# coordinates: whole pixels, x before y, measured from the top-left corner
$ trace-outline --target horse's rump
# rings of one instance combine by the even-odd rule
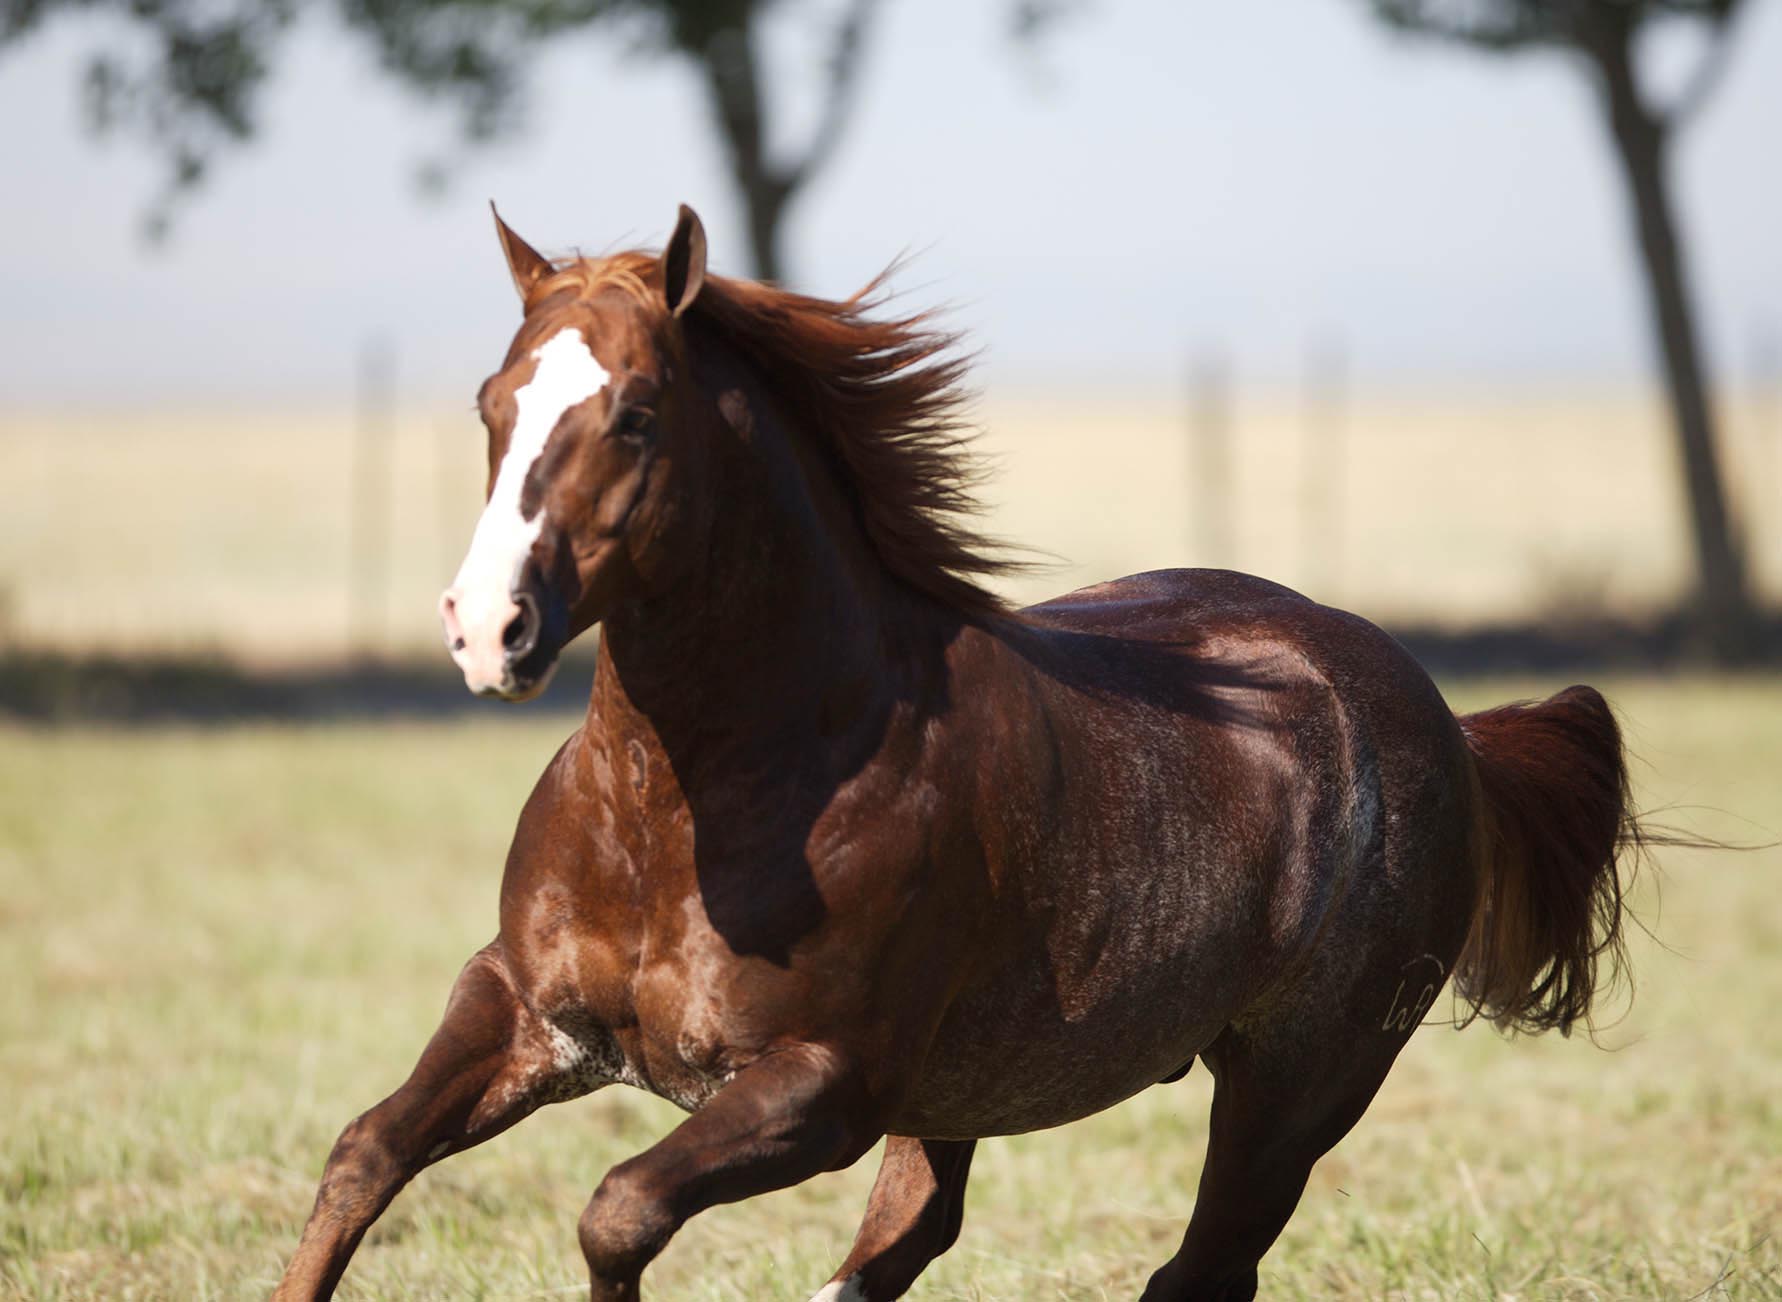
[[[1176,1073],[1226,1026],[1309,970],[1315,950],[1340,950],[1344,986],[1373,969],[1372,951],[1427,950],[1432,920],[1471,905],[1464,851],[1467,765],[1450,713],[1426,677],[1420,693],[1399,688],[1382,710],[1382,684],[1420,673],[1381,630],[1270,582],[1217,570],[1173,570],[1128,576],[1036,606],[961,667],[961,696],[989,747],[978,768],[994,775],[994,802],[976,811],[1000,902],[992,944],[944,1022],[908,1121],[928,1134],[998,1133],[1066,1122]],[[1428,856],[1453,868],[1444,880],[1386,865],[1384,825],[1420,807],[1448,807],[1455,817],[1404,844],[1433,840],[1453,852]]]

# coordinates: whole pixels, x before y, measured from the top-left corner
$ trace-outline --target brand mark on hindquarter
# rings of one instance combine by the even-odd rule
[[[1419,1024],[1433,1002],[1446,975],[1445,965],[1433,955],[1424,954],[1402,965],[1400,978],[1381,1027],[1385,1031],[1407,1031]]]

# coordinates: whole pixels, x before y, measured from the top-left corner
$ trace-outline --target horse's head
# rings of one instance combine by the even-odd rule
[[[602,617],[638,572],[650,568],[675,510],[668,487],[675,464],[698,456],[678,392],[689,391],[679,319],[705,282],[705,235],[697,217],[685,206],[661,258],[635,261],[593,277],[551,264],[496,217],[498,233],[526,312],[503,366],[483,384],[477,401],[487,430],[490,474],[487,500],[461,568],[439,603],[448,646],[471,691],[518,701],[542,691],[565,644]]]

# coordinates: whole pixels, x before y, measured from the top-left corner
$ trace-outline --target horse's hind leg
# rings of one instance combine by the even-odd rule
[[[1363,1042],[1300,1044],[1303,1024],[1291,1023],[1250,1034],[1229,1028],[1203,1056],[1215,1080],[1208,1149],[1193,1213],[1178,1254],[1151,1277],[1142,1302],[1245,1302],[1256,1295],[1258,1264],[1293,1214],[1315,1162],[1351,1129],[1373,1098],[1406,1036],[1404,1032],[1382,1032]]]
[[[452,1153],[470,1148],[504,1131],[542,1104],[586,1092],[590,1083],[568,1077],[549,1033],[515,996],[498,951],[492,946],[473,957],[456,980],[444,1018],[403,1087],[348,1125],[328,1158],[311,1216],[274,1296],[276,1302],[330,1297],[361,1237],[399,1191],[418,1171]]]
[[[928,1263],[946,1251],[957,1238],[963,1217],[964,1192],[976,1141],[923,1140],[891,1136],[863,1220],[848,1257],[827,1285],[811,1302],[888,1302],[903,1295]]]

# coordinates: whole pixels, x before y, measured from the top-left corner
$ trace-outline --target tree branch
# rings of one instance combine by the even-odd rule
[[[190,0],[107,0],[104,7],[116,11],[152,43],[149,55],[121,54],[108,45],[88,57],[82,90],[89,127],[99,134],[121,130],[141,137],[166,160],[165,178],[142,218],[142,232],[154,243],[167,234],[179,203],[200,185],[213,156],[252,137],[260,89],[267,78],[272,51],[295,16],[292,0],[233,0],[227,5],[194,3]],[[20,5],[9,11],[20,18],[0,26],[0,45],[27,29],[33,16]]]
[[[780,174],[788,193],[797,190],[829,161],[841,139],[858,98],[858,72],[868,27],[882,0],[850,0],[849,7],[838,26],[829,62],[829,74],[824,102],[815,131],[801,159]]]
[[[1467,3],[1461,0],[1371,0],[1376,14],[1388,25],[1413,34],[1430,36],[1494,51],[1507,51],[1532,45],[1555,44],[1565,41],[1577,0],[1515,0],[1511,3]]]
[[[1016,0],[1009,15],[1011,35],[1017,43],[1036,44],[1053,28],[1057,26],[1074,11],[1084,7],[1083,0]]]
[[[1686,84],[1673,103],[1656,113],[1667,128],[1683,128],[1693,121],[1723,79],[1733,44],[1730,38],[1737,6],[1729,6],[1723,12],[1709,18],[1711,29],[1707,38],[1708,46]]]
[[[746,26],[725,28],[715,33],[698,56],[704,68],[721,132],[729,148],[732,167],[746,193],[761,187],[775,188],[783,184],[783,177],[766,157],[761,88],[752,28]]]

